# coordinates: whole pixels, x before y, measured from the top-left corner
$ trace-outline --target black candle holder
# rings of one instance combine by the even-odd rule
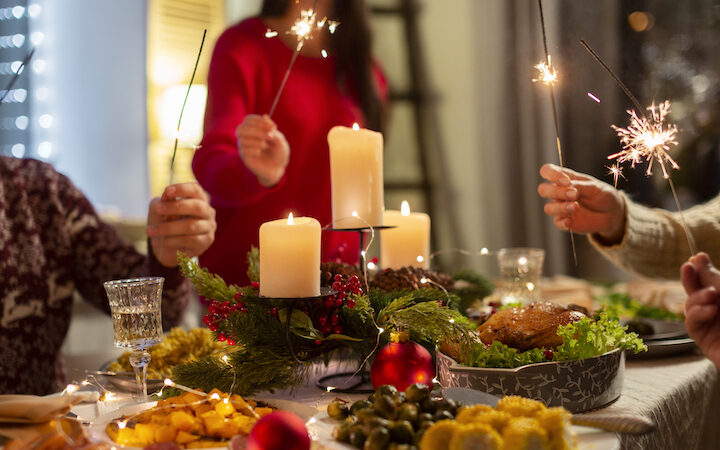
[[[303,363],[308,361],[305,359],[301,359],[295,350],[291,332],[290,325],[292,314],[298,302],[303,301],[311,301],[315,300],[318,301],[324,298],[337,294],[338,292],[329,287],[321,287],[319,296],[305,297],[282,298],[262,296],[260,298],[271,300],[278,302],[286,302],[288,305],[288,311],[285,326],[285,334],[288,347],[293,358],[298,362]]]
[[[342,232],[357,232],[359,237],[358,258],[358,265],[361,272],[363,268],[362,265],[362,253],[364,250],[364,234],[374,230],[379,231],[390,229],[397,228],[397,226],[389,225],[382,225],[380,226],[374,226],[372,227],[368,226],[364,227],[348,228],[328,228],[324,229],[325,231]]]

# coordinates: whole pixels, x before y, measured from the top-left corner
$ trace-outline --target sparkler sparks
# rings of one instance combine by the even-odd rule
[[[608,170],[608,175],[613,175],[614,181],[614,187],[617,188],[617,185],[619,178],[624,178],[622,179],[627,180],[623,174],[622,169],[618,164],[614,164],[610,166],[605,166]]]
[[[535,65],[534,67],[538,70],[539,74],[537,78],[532,79],[533,82],[541,82],[549,86],[556,84],[558,80],[557,72],[555,68],[552,64],[550,55],[547,56],[547,61],[542,61]]]
[[[661,166],[664,178],[669,178],[666,163],[676,170],[680,167],[668,153],[672,145],[677,145],[676,137],[678,130],[674,124],[665,123],[665,119],[670,109],[670,102],[666,101],[656,106],[654,103],[646,109],[650,112],[650,117],[641,117],[633,110],[627,110],[630,117],[630,125],[626,128],[613,126],[623,146],[623,150],[608,156],[608,159],[616,159],[618,164],[628,162],[633,166],[644,160],[648,162],[647,176],[651,175],[653,163],[657,161]]]

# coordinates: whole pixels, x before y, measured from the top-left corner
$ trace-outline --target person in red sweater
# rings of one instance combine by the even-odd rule
[[[296,36],[286,33],[300,16],[301,10],[312,8],[313,0],[265,0],[260,17],[249,18],[226,30],[217,41],[208,75],[208,96],[203,140],[193,159],[193,171],[198,181],[211,196],[211,202],[217,212],[216,242],[200,258],[200,264],[229,283],[248,284],[246,253],[258,242],[258,229],[262,223],[289,215],[314,217],[326,226],[332,221],[329,156],[327,133],[334,125],[358,125],[380,131],[382,110],[381,98],[385,96],[386,84],[379,68],[373,63],[366,7],[363,0],[318,0],[317,17],[327,17],[342,23],[331,36],[326,27],[307,40],[294,65],[272,117],[267,116],[297,44]],[[358,255],[357,236],[351,233],[323,233],[323,259],[355,263]],[[279,31],[277,37],[266,38],[267,29]],[[327,59],[320,56],[323,48],[329,53]]]

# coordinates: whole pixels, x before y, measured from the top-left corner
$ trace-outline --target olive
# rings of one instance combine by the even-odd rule
[[[366,441],[366,437],[364,433],[360,430],[352,430],[349,435],[349,443],[353,446],[361,449]]]
[[[363,450],[383,450],[387,448],[390,442],[390,436],[389,431],[383,427],[379,427],[372,430],[372,431],[368,436],[363,446]]]
[[[390,421],[387,420],[381,417],[376,417],[369,419],[365,424],[370,430],[375,428],[376,427],[383,427],[388,428],[390,425]]]
[[[438,410],[433,417],[433,421],[438,421],[447,419],[451,420],[455,418],[454,417],[449,411],[445,410]]]
[[[390,445],[389,450],[417,450],[417,448],[415,445],[403,443],[398,443],[392,442]]]
[[[405,403],[401,405],[398,411],[398,419],[409,421],[413,424],[417,422],[419,411],[417,406],[413,403]]]
[[[432,421],[433,419],[431,414],[423,412],[418,415],[418,418],[417,423],[419,423],[428,421]]]
[[[327,410],[328,415],[332,418],[336,420],[342,420],[347,417],[349,413],[349,409],[346,402],[339,399],[335,399],[328,405]]]
[[[405,403],[407,401],[406,396],[404,392],[399,391],[394,397],[395,401],[399,404]]]
[[[376,397],[378,396],[385,395],[395,396],[398,392],[396,388],[392,385],[383,385],[379,387],[378,387],[375,393]]]
[[[354,402],[350,408],[350,414],[356,415],[354,414],[356,414],[358,410],[365,408],[371,408],[373,404],[369,401],[365,400],[359,400],[355,402]]]
[[[419,403],[426,399],[430,397],[430,389],[425,384],[416,383],[409,386],[405,391],[405,395],[408,401]]]
[[[438,411],[443,410],[450,412],[454,416],[457,412],[457,404],[454,400],[450,399],[446,399],[442,398],[436,402],[436,406]]]
[[[370,408],[365,408],[361,409],[356,412],[356,416],[358,420],[358,422],[363,423],[367,423],[372,419],[378,417],[378,413],[373,408],[369,407]]]
[[[431,420],[429,421],[423,421],[419,423],[419,429],[421,430],[425,430],[429,428],[435,424],[435,422]]]
[[[427,398],[421,402],[421,410],[424,412],[432,414],[436,412],[437,408],[437,402],[431,398]]]
[[[421,429],[417,431],[415,435],[415,444],[418,445],[421,441],[425,433],[425,429]]]
[[[350,427],[343,424],[334,428],[332,435],[334,439],[343,442],[349,442],[350,436]]]
[[[409,443],[413,443],[415,433],[412,425],[409,421],[405,420],[398,420],[391,425],[389,429],[393,442]]]
[[[395,403],[389,395],[382,395],[377,397],[373,405],[374,409],[378,415],[384,418],[389,419],[395,419],[397,415],[397,412]]]

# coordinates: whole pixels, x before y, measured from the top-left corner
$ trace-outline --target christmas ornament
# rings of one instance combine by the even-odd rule
[[[392,332],[390,343],[378,351],[371,366],[371,378],[372,384],[375,389],[382,385],[392,385],[400,391],[404,391],[410,384],[418,383],[432,386],[432,381],[435,376],[435,368],[430,353],[422,346],[409,340],[409,334],[405,332]]]
[[[310,449],[311,441],[304,423],[297,415],[284,411],[277,411],[261,418],[254,426],[248,437],[246,448],[248,450],[306,450]]]
[[[427,287],[422,282],[423,279],[427,279],[435,286],[439,285],[448,290],[452,290],[454,285],[454,279],[449,275],[431,270],[408,266],[397,269],[386,269],[379,272],[375,277],[370,284],[371,289],[379,289],[387,291],[404,290],[416,290]]]

